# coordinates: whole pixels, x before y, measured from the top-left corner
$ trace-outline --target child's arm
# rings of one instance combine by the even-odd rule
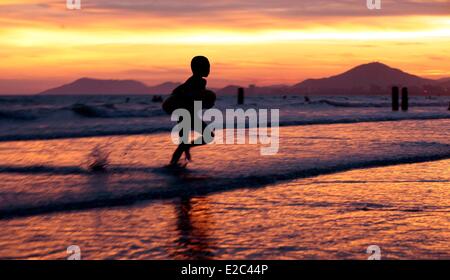
[[[185,84],[182,84],[178,86],[178,87],[173,90],[172,95],[176,97],[178,97],[183,96],[183,95],[185,92]]]

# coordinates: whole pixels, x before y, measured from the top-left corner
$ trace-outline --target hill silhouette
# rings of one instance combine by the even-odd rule
[[[309,79],[293,86],[293,90],[301,93],[318,94],[327,94],[331,93],[338,94],[378,94],[384,92],[389,88],[395,85],[412,87],[416,90],[420,90],[421,87],[428,85],[434,85],[436,81],[419,77],[388,66],[378,62],[364,64],[353,68],[341,74],[326,78],[318,79]]]
[[[246,87],[246,91],[248,95],[257,94],[289,94],[312,95],[379,95],[388,93],[391,86],[409,86],[411,94],[442,95],[450,95],[450,83],[448,78],[437,80],[428,79],[407,73],[399,69],[394,68],[379,62],[374,62],[357,66],[343,73],[330,77],[318,79],[308,79],[292,86],[284,85],[263,86],[263,87],[256,86]],[[126,95],[158,94],[162,95],[169,94],[181,83],[168,82],[153,86],[149,86],[141,82],[133,80],[104,80],[88,78],[82,78],[71,83],[41,92],[42,95]],[[240,86],[236,85],[232,85],[217,89],[213,89],[220,95],[234,95]]]
[[[98,94],[107,95],[133,95],[156,94],[169,94],[173,89],[179,85],[178,83],[167,82],[162,84],[150,87],[143,83],[135,80],[106,80],[87,78],[81,78],[71,83],[41,92],[40,95],[94,95]]]

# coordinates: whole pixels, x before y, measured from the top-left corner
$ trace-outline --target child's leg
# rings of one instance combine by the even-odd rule
[[[193,147],[206,145],[213,141],[206,141],[204,135],[204,131],[207,125],[205,122],[202,122],[201,136],[195,140],[193,141],[188,145],[186,145],[185,150],[186,159],[189,161],[192,161],[192,158],[190,153],[190,149]],[[212,139],[215,136],[213,132],[212,131],[211,135]],[[201,137],[201,141],[202,142],[198,141]],[[196,143],[196,142],[201,142],[197,144]]]
[[[189,144],[181,143],[177,148],[173,154],[171,162],[172,166],[173,165],[177,164],[181,157],[184,152],[186,157],[187,161],[192,161],[190,150],[193,147],[206,145],[213,141],[206,141],[204,136],[203,134],[205,129],[207,125],[206,123],[202,121],[202,127],[200,132],[201,136]],[[183,131],[180,131],[180,138],[183,139]],[[214,133],[212,132],[210,137],[214,138]],[[197,141],[201,138],[201,142]],[[196,142],[200,142],[201,143],[196,144]]]
[[[192,161],[192,157],[190,151],[190,146],[187,146],[184,151],[185,152],[185,156],[187,161]]]
[[[184,151],[185,152],[187,150],[190,144],[187,144],[181,143],[177,148],[173,154],[172,157],[170,164],[173,165],[177,164],[181,157]]]
[[[184,137],[184,133],[188,133],[189,132],[185,132],[182,128],[179,133],[179,136],[181,140],[181,143],[174,152],[172,156],[172,158],[170,162],[171,165],[176,165],[180,159],[183,153],[184,152],[189,149],[188,148],[189,144],[183,142],[184,140],[183,135]],[[179,124],[182,120],[182,119],[181,116],[178,122]],[[186,157],[188,158],[187,154]],[[190,158],[190,153],[189,156]]]

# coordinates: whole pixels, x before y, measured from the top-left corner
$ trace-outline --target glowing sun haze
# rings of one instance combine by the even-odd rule
[[[82,10],[66,10],[66,0],[1,0],[0,5],[0,56],[2,60],[0,67],[0,94],[13,93],[34,93],[82,77],[125,79],[136,79],[152,84],[168,81],[182,81],[190,74],[189,63],[192,56],[200,54],[208,56],[212,62],[212,74],[208,82],[213,86],[223,86],[229,84],[290,84],[299,82],[306,78],[314,78],[332,75],[362,63],[379,61],[414,74],[430,78],[450,77],[450,0],[382,0],[382,10],[368,10],[365,0],[332,1],[328,0],[216,0],[212,1],[174,0],[81,0]]]

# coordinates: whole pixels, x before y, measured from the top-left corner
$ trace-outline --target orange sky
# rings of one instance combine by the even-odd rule
[[[252,83],[261,85],[299,82],[306,78],[314,78],[332,75],[362,63],[379,61],[411,73],[431,78],[450,77],[450,0],[382,0],[382,9],[369,11],[364,0],[345,1],[317,0],[224,0],[204,1],[182,0],[82,0],[82,10],[76,11],[67,10],[65,0],[0,0],[0,56],[2,60],[0,67],[0,94],[11,93],[32,93],[83,77],[126,79],[136,79],[151,84],[167,81],[183,81],[189,74],[189,63],[192,56],[200,54],[208,56],[212,62],[212,73],[208,83],[212,86],[222,86],[228,84],[246,85]]]

